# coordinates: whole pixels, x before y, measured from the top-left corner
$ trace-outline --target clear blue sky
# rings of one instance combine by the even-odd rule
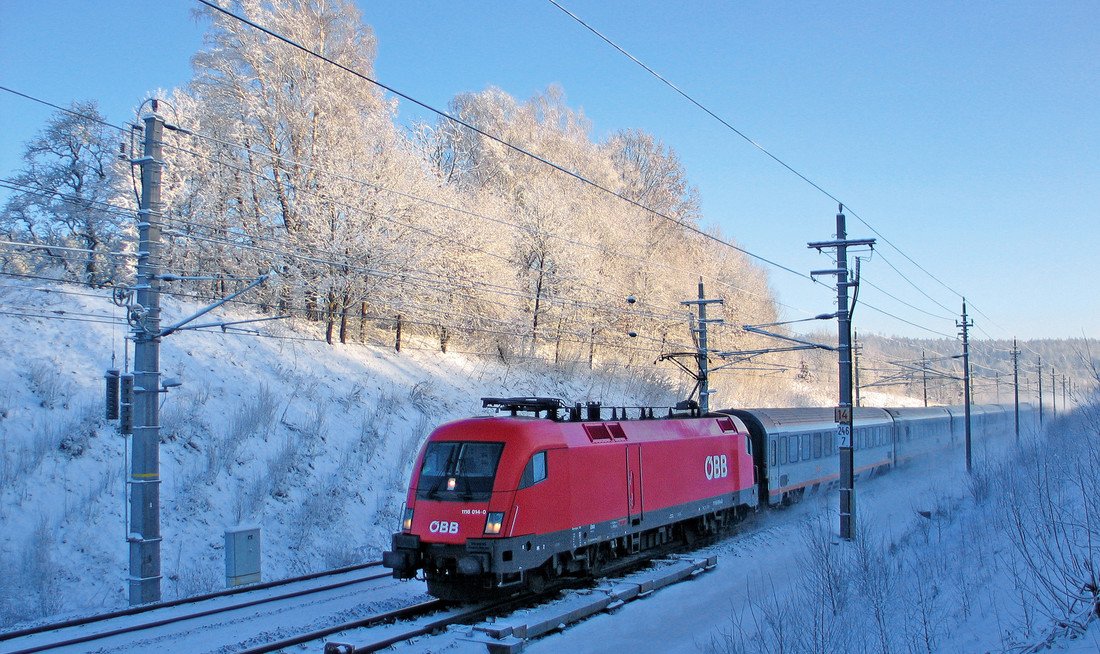
[[[1100,2],[701,2],[560,0],[568,7],[846,204],[947,286],[968,296],[981,337],[1100,337],[1100,296],[1095,279],[1100,227]],[[829,260],[806,249],[805,242],[831,238],[836,204],[692,106],[543,0],[422,1],[358,3],[379,40],[376,74],[381,81],[441,108],[457,93],[495,85],[522,99],[554,82],[563,86],[571,106],[584,108],[598,139],[619,128],[641,127],[677,149],[702,197],[706,220],[754,252],[802,271],[830,267]],[[151,91],[185,85],[206,25],[192,19],[193,1],[0,1],[0,84],[65,105],[73,99],[96,99],[110,120],[123,122]],[[863,265],[864,278],[920,309],[909,308],[865,284],[859,299],[938,333],[955,334],[954,318],[897,275],[878,253]],[[18,166],[19,151],[51,111],[0,92],[0,176]],[[833,310],[831,292],[773,268],[770,278],[789,319]],[[882,254],[935,301],[958,313],[961,299],[883,243]],[[924,337],[932,333],[863,308],[856,310],[859,330]],[[874,236],[850,215],[850,237]],[[403,119],[420,116],[402,105]]]

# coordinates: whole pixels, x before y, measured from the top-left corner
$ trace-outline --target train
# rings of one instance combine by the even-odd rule
[[[549,583],[565,576],[593,576],[615,561],[720,532],[752,511],[785,505],[830,488],[839,480],[834,409],[818,408],[723,409],[704,414],[690,401],[660,408],[608,407],[595,403],[568,405],[556,397],[481,398],[496,414],[449,422],[432,431],[418,455],[401,515],[401,525],[382,561],[397,579],[411,579],[422,573],[430,595],[452,601],[474,601],[522,591],[540,591]],[[939,454],[964,437],[964,407],[854,408],[853,416],[854,473],[858,478],[876,474],[913,459]],[[979,440],[1014,429],[1014,405],[971,406],[972,437]],[[1035,421],[1032,406],[1020,404],[1020,425]]]

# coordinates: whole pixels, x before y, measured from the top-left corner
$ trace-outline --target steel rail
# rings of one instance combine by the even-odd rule
[[[118,635],[137,632],[161,626],[273,602],[336,589],[364,582],[390,577],[389,572],[369,575],[229,605],[89,634],[51,643],[47,643],[13,651],[8,654],[29,654],[82,643]],[[250,586],[237,588],[184,599],[147,605],[130,609],[47,625],[4,634],[2,640],[7,640],[106,621],[112,619],[146,613],[154,610],[189,604],[195,604],[207,600],[301,582],[378,566],[380,561],[348,567]]]
[[[351,629],[369,627],[385,622],[408,618],[429,613],[442,608],[446,606],[446,602],[438,599],[432,599],[420,603],[382,613],[350,622],[329,627],[239,652],[236,654],[265,654],[308,642],[320,640],[330,635]]]
[[[377,651],[411,638],[432,633],[452,625],[474,622],[494,613],[511,610],[518,606],[527,604],[538,597],[530,594],[524,594],[503,600],[475,606],[464,612],[453,614],[412,627],[397,634],[390,635],[361,645],[331,642],[325,643],[324,654],[363,654]],[[273,650],[255,651],[241,654],[264,654]],[[353,628],[372,625],[355,625],[348,628]],[[441,600],[435,600],[441,604],[446,604]]]
[[[311,573],[294,577],[227,589],[190,597],[142,605],[116,611],[31,627],[9,632],[0,632],[0,642],[45,632],[89,624],[101,621],[138,614],[158,609],[172,607],[227,596],[275,587],[368,568],[381,566],[381,561],[374,561],[326,571]]]

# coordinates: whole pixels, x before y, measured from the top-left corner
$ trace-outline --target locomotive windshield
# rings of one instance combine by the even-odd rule
[[[417,493],[418,499],[445,501],[486,501],[490,498],[497,468],[504,444],[489,442],[457,442],[437,441],[429,443],[420,472]]]

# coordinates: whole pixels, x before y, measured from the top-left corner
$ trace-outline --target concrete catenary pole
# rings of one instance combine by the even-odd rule
[[[161,597],[161,545],[159,499],[159,398],[160,291],[159,287],[160,233],[162,213],[161,186],[163,163],[162,149],[164,121],[156,112],[157,108],[154,101],[152,114],[144,119],[145,127],[143,156],[134,162],[141,165],[141,194],[137,225],[139,236],[135,308],[141,315],[135,317],[132,335],[135,343],[134,376],[133,447],[130,478],[131,490],[129,548],[129,602],[133,605],[159,601]]]

